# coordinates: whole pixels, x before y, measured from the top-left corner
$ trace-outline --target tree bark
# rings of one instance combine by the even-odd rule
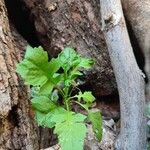
[[[145,98],[144,89],[144,81],[140,70],[137,65],[133,52],[127,31],[122,10],[121,4],[120,0],[100,0],[102,20],[102,23],[105,37],[109,52],[117,83],[120,98],[121,116],[121,128],[120,135],[116,143],[116,150],[146,150],[146,125],[144,113]]]
[[[70,46],[76,48],[78,52],[82,55],[96,59],[96,65],[91,71],[85,72],[86,76],[84,79],[80,78],[80,84],[87,89],[93,90],[93,93],[98,97],[112,94],[117,93],[116,83],[111,65],[109,56],[107,50],[106,44],[103,35],[101,31],[99,11],[99,0],[89,0],[86,1],[82,0],[47,0],[43,1],[39,0],[24,0],[28,9],[31,11],[32,20],[34,20],[34,23],[39,39],[45,48],[49,53],[52,57],[57,55],[65,46]]]
[[[134,32],[136,39],[137,37],[137,43],[135,44],[139,44],[142,52],[145,57],[145,70],[147,74],[149,81],[146,87],[146,91],[148,102],[150,99],[150,43],[149,45],[150,41],[150,4],[149,0],[122,0],[123,7],[124,13],[126,18],[130,24]],[[141,55],[141,57],[140,60],[142,57]]]
[[[30,107],[28,99],[28,88],[24,86],[22,81],[20,80],[16,74],[15,67],[16,69],[16,64],[20,61],[22,56],[24,53],[23,49],[24,49],[27,42],[23,40],[23,38],[11,27],[10,26],[7,16],[5,5],[3,0],[1,0],[0,3],[0,149],[3,150],[14,150],[18,149],[23,150],[29,150],[38,149],[39,147],[37,133],[37,126],[33,123],[33,119],[31,120],[32,113]]]
[[[150,4],[149,0],[122,0],[123,8],[126,19],[129,21],[132,27],[137,39],[139,43],[141,48],[143,51],[144,53],[145,46],[145,42],[147,35],[150,30]]]

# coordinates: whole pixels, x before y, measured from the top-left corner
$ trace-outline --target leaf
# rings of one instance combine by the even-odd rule
[[[61,80],[60,75],[57,75],[56,77],[55,73],[59,70],[61,64],[60,63],[59,59],[55,58],[51,59],[51,60],[49,63],[47,52],[44,51],[42,47],[34,48],[33,48],[29,46],[28,45],[24,60],[20,63],[17,66],[17,71],[22,77],[25,81],[25,83],[31,85],[36,86],[40,86],[40,93],[46,94],[50,94],[55,84],[56,84]]]
[[[49,95],[52,91],[55,85],[57,85],[61,80],[62,82],[63,76],[63,74],[59,75],[61,74],[56,74],[58,75],[54,74],[53,77],[55,77],[50,79],[42,86],[41,87],[39,91],[39,93],[45,95]]]
[[[49,74],[48,72],[49,66],[48,57],[47,52],[44,51],[42,47],[34,48],[28,46],[26,52],[24,60],[21,63],[17,65],[17,72],[25,79],[26,83],[30,84],[31,85],[42,85],[43,83],[43,81],[40,82],[41,79],[42,81],[41,77],[45,79],[43,79],[44,81],[48,78]],[[33,81],[36,80],[38,80],[37,81]],[[39,82],[36,82],[38,81],[39,79]]]
[[[38,111],[36,111],[36,120],[39,126],[51,128],[55,126],[55,121],[52,120],[52,116],[54,119],[56,115],[57,117],[58,114],[62,114],[66,112],[67,111],[63,108],[61,107],[57,107],[55,108],[48,113],[46,114],[45,112],[45,114]]]
[[[55,123],[50,120],[49,118],[49,114],[42,113],[38,111],[36,111],[35,114],[35,120],[37,121],[38,125],[39,126],[51,128],[55,126]]]
[[[81,60],[78,66],[81,67],[88,69],[92,67],[95,63],[96,62],[92,59],[86,58],[81,58]]]
[[[44,95],[49,95],[52,91],[55,85],[54,82],[53,84],[51,80],[47,80],[47,82],[42,86],[41,87],[39,91],[39,94]]]
[[[59,69],[61,65],[59,59],[55,58],[52,58],[50,62],[49,61],[49,65],[50,71],[49,69],[50,75],[49,73],[50,78],[53,77],[54,77],[54,73],[56,73]]]
[[[86,118],[86,116],[82,114],[78,113],[79,114],[74,114],[76,113],[69,111],[70,112],[66,111],[65,111],[62,113],[58,113],[52,116],[51,120],[56,123],[60,123],[65,121],[66,120],[71,120],[72,118],[73,122],[83,122]]]
[[[79,55],[76,53],[74,49],[67,47],[59,54],[59,59],[62,65],[62,68],[66,71],[67,71],[77,63],[78,65],[79,61],[78,63],[79,60],[78,59]]]
[[[88,117],[89,120],[91,121],[93,130],[95,134],[98,141],[100,142],[102,138],[102,118],[100,112],[89,112]]]
[[[69,112],[70,113],[66,114],[65,120],[61,121],[62,122],[58,121],[60,119],[57,119],[58,123],[57,121],[54,131],[58,136],[59,140],[59,144],[61,145],[61,149],[64,150],[83,150],[84,139],[86,135],[87,130],[85,124],[83,122],[85,118],[84,115],[80,114],[76,114]]]
[[[88,103],[92,103],[95,99],[95,97],[91,94],[93,93],[89,91],[85,91],[83,94],[81,91],[78,93],[79,94],[74,96],[77,97],[79,102],[81,101],[81,97],[84,101],[84,102]]]
[[[37,97],[36,97],[31,100],[33,108],[41,112],[48,112],[57,107],[56,106],[51,100],[50,102],[50,99],[48,97],[44,96],[39,96]]]
[[[40,66],[37,66],[33,63],[31,61],[24,59],[26,60],[24,60],[20,63],[17,65],[17,71],[25,81],[25,84],[27,84],[35,86],[41,85],[45,84],[48,79],[47,74],[43,69],[42,66],[38,65]]]
[[[77,70],[72,70],[70,74],[70,80],[74,80],[73,81],[79,76],[83,75],[84,74]]]
[[[29,60],[35,63],[36,64],[38,64],[42,62],[40,61],[44,62],[48,62],[48,56],[46,51],[44,51],[44,50],[41,46],[33,48],[31,46],[27,46],[26,50],[25,59]]]

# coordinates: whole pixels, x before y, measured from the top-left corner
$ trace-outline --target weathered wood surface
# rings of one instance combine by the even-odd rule
[[[49,52],[50,56],[56,56],[56,54],[66,46],[70,46],[76,48],[80,54],[85,56],[94,58],[96,61],[96,66],[91,71],[85,72],[86,76],[80,83],[87,89],[93,90],[94,94],[97,96],[101,96],[113,94],[117,92],[117,89],[115,80],[109,57],[107,50],[105,41],[103,35],[101,31],[99,9],[99,0],[86,0],[88,1],[80,0],[44,0],[46,1],[40,0],[24,0],[28,9],[31,11],[31,19],[34,23],[39,39],[48,52]]]
[[[142,52],[145,57],[145,70],[147,74],[149,81],[146,87],[147,92],[147,96],[148,102],[150,99],[150,1],[148,0],[122,0],[122,2],[124,13],[126,18],[130,24],[134,32],[135,36],[137,40],[137,45],[138,43],[140,47]],[[142,59],[142,57],[143,56],[140,56],[141,58],[138,59]]]
[[[145,102],[144,85],[144,81],[140,70],[136,62],[130,42],[125,23],[123,14],[120,0],[100,0],[101,7],[102,23],[105,37],[109,52],[116,79],[120,98],[121,116],[121,129],[119,137],[116,143],[116,150],[146,150],[146,125],[144,113]]]
[[[37,130],[37,128],[31,119],[31,116],[28,98],[28,88],[24,86],[22,81],[20,80],[19,79],[15,72],[16,64],[21,60],[21,56],[24,54],[23,49],[24,49],[27,42],[23,40],[23,38],[13,29],[15,28],[10,28],[10,25],[7,17],[7,13],[4,2],[5,1],[1,0],[0,3],[0,150],[13,150],[17,149],[24,150],[29,150],[38,149],[38,140],[36,128]]]
[[[126,18],[130,23],[133,29],[137,39],[144,53],[145,44],[145,41],[148,33],[150,30],[150,1],[148,0],[122,0],[122,2],[124,13]]]

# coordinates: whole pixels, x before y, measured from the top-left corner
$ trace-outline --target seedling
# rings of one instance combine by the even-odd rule
[[[36,121],[39,126],[50,128],[54,128],[54,133],[58,135],[58,139],[62,150],[83,150],[84,140],[86,136],[87,130],[86,125],[87,121],[92,123],[93,130],[95,134],[98,141],[101,141],[102,135],[102,121],[100,112],[95,112],[89,111],[95,99],[91,91],[87,91],[83,92],[78,88],[77,78],[83,75],[82,70],[91,68],[94,64],[94,61],[92,59],[81,57],[74,49],[70,48],[66,48],[59,54],[57,58],[52,58],[49,62],[47,52],[44,51],[42,47],[34,48],[28,46],[26,51],[25,58],[17,66],[17,71],[25,81],[25,84],[32,86],[32,98],[31,102],[34,110],[35,110],[35,115]],[[85,109],[88,115],[87,116],[80,113],[74,111],[75,104]],[[77,94],[73,94],[75,90]]]

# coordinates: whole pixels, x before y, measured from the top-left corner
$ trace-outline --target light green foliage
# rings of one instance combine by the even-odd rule
[[[57,123],[55,128],[54,133],[58,134],[59,141],[61,146],[63,150],[79,150],[83,149],[84,139],[86,135],[86,131],[87,131],[86,127],[84,123],[84,121],[86,117],[80,114],[67,113],[69,114],[65,114],[64,119],[65,120],[61,120],[62,117],[60,115],[60,119],[58,118],[56,119]]]
[[[35,97],[31,100],[33,108],[41,112],[45,112],[45,113],[50,111],[48,110],[51,110],[57,107],[56,106],[51,100],[50,102],[50,99],[48,97],[44,96],[38,96],[40,97]]]
[[[43,47],[33,48],[28,45],[24,60],[20,62],[17,66],[17,71],[25,81],[25,83],[32,86],[32,100],[31,100],[33,108],[35,111],[35,118],[39,126],[54,128],[54,132],[58,135],[59,142],[62,150],[83,150],[84,140],[87,131],[86,127],[86,123],[87,117],[92,124],[93,130],[98,140],[100,141],[102,136],[102,122],[100,112],[92,113],[88,110],[92,105],[95,99],[91,91],[86,91],[82,93],[77,87],[76,81],[77,77],[83,75],[81,70],[90,68],[94,65],[94,61],[92,59],[81,57],[74,49],[67,47],[59,54],[57,58],[52,58],[49,62],[47,53],[41,48]],[[88,117],[82,114],[72,111],[73,103],[79,104],[82,107],[88,112]],[[79,90],[78,94],[72,96],[72,92],[75,89]],[[59,72],[59,69],[64,70]],[[60,100],[62,101],[60,105]]]
[[[82,98],[83,100],[83,101],[87,103],[91,103],[94,102],[95,98],[92,94],[92,92],[87,91],[83,93],[80,91],[78,95],[74,96],[77,97],[79,102],[80,102]]]
[[[102,137],[102,118],[100,112],[89,112],[88,117],[92,124],[93,130],[95,134],[97,139],[99,140],[97,141],[101,141]]]
[[[31,85],[36,86],[40,86],[41,93],[46,94],[47,94],[52,91],[53,88],[55,84],[59,82],[58,78],[60,77],[59,75],[55,77],[54,78],[55,73],[59,70],[60,66],[58,59],[52,59],[49,63],[47,53],[41,48],[43,47],[33,48],[29,46],[28,45],[24,60],[20,63],[17,66],[17,71],[22,77],[25,81],[25,83]]]

